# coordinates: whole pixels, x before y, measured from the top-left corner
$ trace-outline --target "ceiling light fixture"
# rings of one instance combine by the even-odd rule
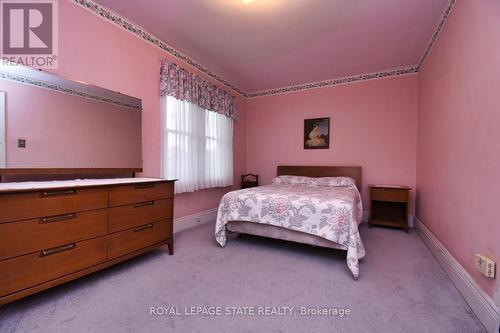
[[[276,9],[283,6],[288,0],[198,0],[206,3],[206,6],[214,8],[224,12],[236,10],[237,11],[242,11],[248,13],[268,12]],[[312,0],[293,0],[294,4],[296,3],[307,2]],[[323,0],[326,1],[334,1],[332,0]]]

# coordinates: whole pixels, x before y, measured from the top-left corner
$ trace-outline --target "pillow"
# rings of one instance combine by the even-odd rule
[[[272,181],[273,184],[288,185],[311,185],[313,180],[313,178],[302,176],[301,176],[282,175],[275,178]]]
[[[339,187],[343,187],[356,186],[354,179],[353,179],[349,177],[319,177],[321,178],[317,178],[313,179],[314,183],[313,187],[314,186]]]
[[[344,187],[355,186],[355,182],[352,178],[348,177],[322,177],[316,178],[310,177],[300,176],[282,175],[284,176],[279,176],[273,179],[272,184],[291,185],[316,186],[335,187]]]

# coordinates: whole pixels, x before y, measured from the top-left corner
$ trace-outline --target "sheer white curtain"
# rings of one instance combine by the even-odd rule
[[[179,100],[171,96],[161,96],[162,158],[162,178],[179,179],[175,187],[175,193],[190,192],[205,188],[229,186],[233,184],[233,151],[232,147],[233,125],[233,120],[225,115],[204,109],[192,103]]]

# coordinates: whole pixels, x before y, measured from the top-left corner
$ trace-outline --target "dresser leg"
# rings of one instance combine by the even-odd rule
[[[170,256],[171,255],[175,254],[174,253],[174,251],[173,238],[169,240],[168,239],[167,244]]]

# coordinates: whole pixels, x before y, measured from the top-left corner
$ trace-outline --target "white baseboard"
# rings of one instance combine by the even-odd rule
[[[364,210],[363,213],[363,217],[362,222],[364,223],[368,223],[369,219],[369,212],[368,210]],[[414,226],[414,215],[408,215],[408,224],[410,228],[413,228]]]
[[[415,216],[413,215],[408,215],[408,224],[410,228],[415,228],[415,222],[414,224],[415,218]]]
[[[174,219],[173,229],[174,233],[180,232],[180,231],[192,228],[198,225],[216,220],[218,208],[214,208],[209,210],[189,215],[180,218]]]
[[[426,227],[418,218],[415,218],[416,229],[417,233],[424,242],[445,271],[471,308],[481,322],[490,333],[499,333],[500,312],[498,307],[490,296],[483,292],[482,290],[460,264],[443,245]]]

